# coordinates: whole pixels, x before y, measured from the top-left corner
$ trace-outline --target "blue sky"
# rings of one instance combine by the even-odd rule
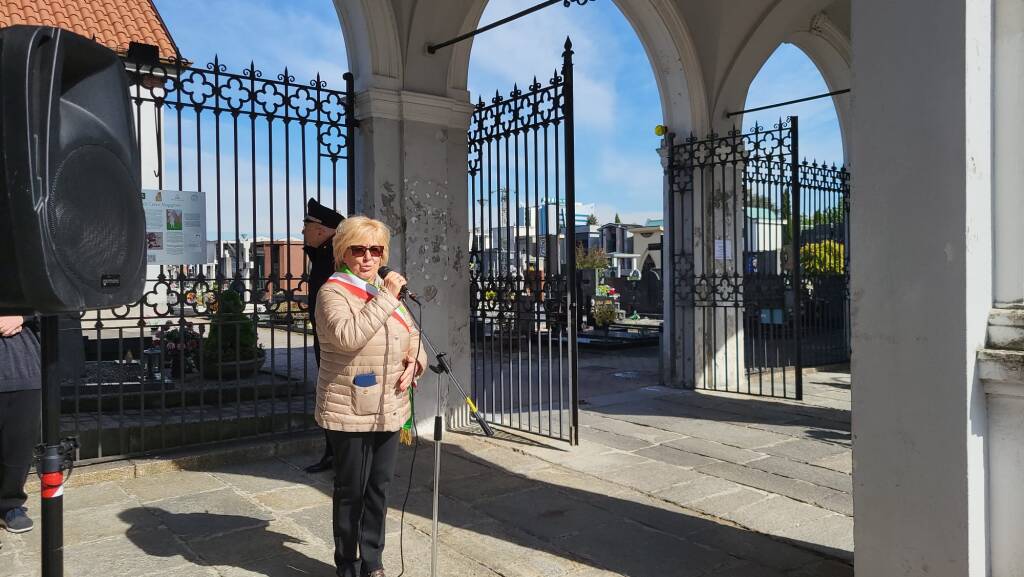
[[[527,86],[534,76],[547,79],[561,62],[562,45],[567,35],[573,39],[575,54],[576,105],[577,200],[595,203],[600,222],[610,221],[617,212],[625,222],[642,222],[647,218],[660,218],[662,209],[662,174],[653,127],[661,122],[660,102],[652,70],[642,47],[632,28],[610,0],[563,8],[560,4],[475,38],[469,84],[474,101],[481,95],[487,100],[498,88],[507,94],[514,82]],[[298,82],[305,82],[319,72],[329,85],[340,88],[347,63],[338,16],[331,0],[154,0],[183,55],[202,67],[217,53],[230,70],[239,70],[253,61],[266,77],[274,77],[287,66]],[[768,60],[751,87],[746,106],[751,107],[827,92],[825,84],[812,62],[796,48],[785,44]],[[842,146],[835,112],[830,99],[821,100],[746,116],[744,125],[775,123],[779,117],[797,113],[801,120],[801,151],[806,157],[841,162]],[[534,4],[537,0],[504,0],[490,3],[481,22],[490,22]]]

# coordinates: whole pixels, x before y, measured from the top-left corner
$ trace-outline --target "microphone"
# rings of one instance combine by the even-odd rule
[[[417,295],[409,290],[408,283],[402,287],[402,288],[398,296],[399,299],[404,299],[407,297],[419,305],[422,305],[418,299]],[[382,279],[392,272],[396,272],[386,266],[380,266],[378,272],[379,275]]]

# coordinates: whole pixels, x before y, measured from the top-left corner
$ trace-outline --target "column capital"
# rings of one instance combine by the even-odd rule
[[[474,108],[468,101],[412,91],[372,88],[356,94],[356,118],[360,120],[367,118],[397,120],[409,120],[464,130],[468,130],[472,113]]]

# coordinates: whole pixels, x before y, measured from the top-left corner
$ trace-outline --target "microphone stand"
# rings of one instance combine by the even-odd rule
[[[437,577],[438,524],[439,492],[441,452],[444,425],[444,405],[443,401],[448,395],[442,396],[441,379],[441,374],[447,374],[450,383],[454,383],[464,398],[474,419],[487,437],[494,437],[494,431],[486,421],[471,398],[467,393],[452,370],[448,362],[446,353],[439,352],[420,326],[420,336],[421,342],[425,343],[435,358],[436,364],[429,367],[437,376],[437,405],[434,423],[434,461],[432,507],[431,566],[431,577]],[[412,295],[404,294],[410,297],[419,305],[419,301]]]

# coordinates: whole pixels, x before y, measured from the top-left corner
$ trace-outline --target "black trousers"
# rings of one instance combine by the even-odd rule
[[[37,390],[25,390],[0,393],[0,515],[14,508],[23,506],[28,498],[24,490],[26,479],[32,465],[35,447],[40,437],[41,392]]]
[[[377,569],[383,569],[382,554],[384,547],[388,487],[393,477],[399,442],[399,432],[356,433],[328,431],[334,453],[333,517],[335,546],[335,561],[340,577],[364,576]]]

